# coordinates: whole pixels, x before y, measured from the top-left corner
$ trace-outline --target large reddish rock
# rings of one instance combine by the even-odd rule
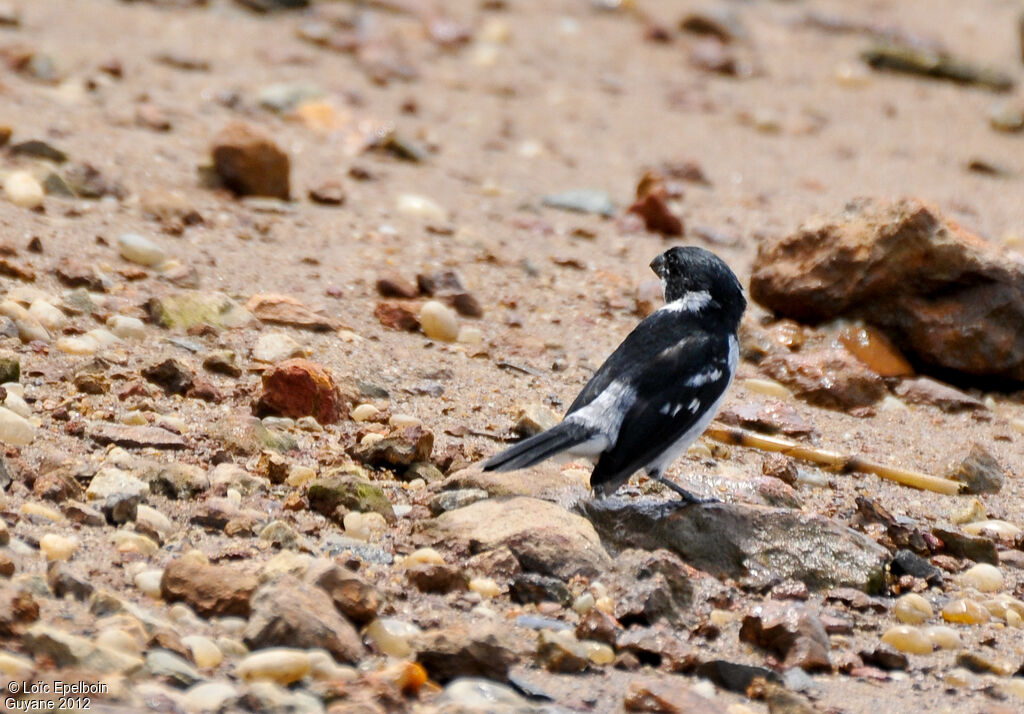
[[[872,405],[884,396],[887,392],[883,379],[844,349],[826,349],[817,351],[788,354],[782,353],[771,355],[760,363],[759,368],[766,374],[790,388],[797,397],[817,406],[839,409],[853,409]]]
[[[312,416],[321,424],[336,423],[349,415],[349,404],[345,401],[332,376],[324,367],[302,358],[296,358],[281,362],[263,375],[262,383],[263,389],[256,405],[256,415],[276,414],[292,418]]]
[[[829,657],[830,642],[823,625],[815,612],[805,605],[800,603],[767,600],[744,617],[739,634],[740,640],[765,648],[784,659],[783,665],[786,669],[796,666],[808,671],[832,669]]]
[[[814,324],[838,317],[859,318],[877,326],[922,369],[968,378],[979,377],[1024,381],[1024,257],[986,242],[941,215],[936,208],[913,198],[894,201],[865,199],[850,204],[839,215],[814,219],[789,236],[760,243],[749,287],[753,299],[779,314]]]
[[[288,155],[276,145],[270,137],[250,124],[235,121],[228,125],[214,137],[211,152],[216,172],[225,186],[239,195],[265,196],[288,200],[290,195],[289,171],[290,163]]]
[[[224,565],[209,565],[189,556],[172,561],[165,569],[161,582],[161,596],[168,602],[184,601],[203,617],[220,616],[235,616],[248,617],[250,613],[250,599],[259,584],[255,576],[236,567]]]

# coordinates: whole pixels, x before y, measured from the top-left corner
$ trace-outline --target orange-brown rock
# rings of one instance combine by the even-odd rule
[[[255,576],[234,566],[205,564],[194,558],[180,558],[167,564],[161,582],[161,595],[167,602],[184,601],[203,617],[219,616],[235,616],[248,617],[250,613],[250,599],[259,584]]]
[[[289,171],[290,163],[288,155],[278,147],[270,137],[260,130],[247,123],[235,121],[228,125],[215,136],[211,150],[215,171],[225,186],[238,195],[266,196],[288,200],[290,195]]]
[[[349,408],[329,371],[321,366],[300,357],[281,362],[263,375],[263,390],[256,405],[256,415],[276,414],[292,418],[312,416],[321,424],[332,424],[348,416]]]
[[[913,198],[896,201],[866,200],[851,203],[839,215],[814,219],[789,236],[767,240],[760,244],[749,287],[753,299],[780,314],[814,324],[838,317],[861,319],[880,328],[919,370],[956,376],[965,381],[980,377],[1024,382],[1024,257],[984,241],[941,215],[936,208]]]

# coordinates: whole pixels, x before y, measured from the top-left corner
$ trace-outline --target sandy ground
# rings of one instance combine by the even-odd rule
[[[814,214],[834,211],[856,196],[921,196],[981,235],[1019,249],[1024,235],[1024,202],[1020,201],[1021,136],[995,132],[986,114],[1003,97],[983,89],[866,70],[857,56],[871,41],[864,33],[829,34],[803,21],[812,10],[892,27],[939,42],[957,55],[1022,76],[1016,25],[1019,6],[1010,2],[722,2],[740,17],[748,35],[736,49],[752,76],[722,77],[692,67],[687,58],[696,41],[674,29],[693,2],[644,2],[643,8],[671,32],[670,43],[649,42],[635,13],[598,11],[582,0],[516,0],[495,11],[478,2],[445,3],[446,14],[478,32],[471,44],[449,52],[423,38],[419,23],[408,14],[379,13],[380,30],[398,36],[419,78],[376,85],[349,55],[319,48],[296,36],[302,14],[255,15],[223,0],[185,9],[109,0],[21,1],[21,27],[0,29],[0,49],[22,46],[53,56],[63,76],[58,84],[38,83],[10,70],[0,78],[0,123],[13,128],[12,142],[41,137],[127,187],[126,199],[91,202],[47,198],[44,211],[30,212],[0,200],[0,238],[38,271],[35,287],[56,294],[63,290],[50,270],[64,258],[117,268],[116,237],[127,230],[156,237],[171,256],[196,269],[200,285],[244,299],[255,292],[286,293],[322,310],[358,337],[292,331],[341,382],[369,381],[388,390],[392,412],[418,415],[446,443],[459,443],[470,460],[490,454],[501,445],[495,438],[444,435],[459,428],[505,436],[520,405],[541,402],[561,410],[635,322],[635,287],[652,277],[646,265],[670,243],[656,235],[624,231],[621,221],[542,208],[542,195],[574,188],[602,189],[625,207],[644,169],[683,159],[700,164],[711,185],[686,184],[680,211],[690,234],[679,242],[711,247],[747,280],[759,236],[786,233]],[[939,475],[977,440],[1012,474],[1001,494],[982,498],[990,516],[1024,522],[1023,449],[1011,422],[1024,417],[1018,394],[994,394],[996,418],[981,420],[924,407],[862,419],[793,402],[793,407],[821,433],[818,444]],[[480,345],[444,345],[382,327],[374,315],[376,277],[390,270],[406,276],[454,267],[484,308]],[[211,136],[238,117],[262,126],[292,158],[292,203],[271,211],[201,186],[196,167],[208,163]],[[938,655],[905,674],[878,684],[839,675],[819,677],[821,705],[845,712],[892,711],[914,696],[914,711],[981,711],[994,701],[977,689],[946,690],[940,679],[952,658]],[[902,489],[872,477],[831,475],[832,489],[801,491],[809,510],[849,519],[857,493],[869,494],[897,514],[927,522],[947,520],[961,500]],[[319,85],[336,108],[327,131],[257,107],[258,91],[280,81]],[[737,476],[760,472],[761,455],[733,447],[711,468],[694,457],[681,460],[673,472],[696,491],[737,492]],[[13,341],[39,403],[71,395],[65,380],[81,366],[82,358],[32,351]],[[143,215],[140,195],[178,190],[205,221],[173,237]],[[223,405],[176,401],[158,406],[202,428],[229,411],[244,412],[258,388],[258,374],[246,373]],[[425,162],[411,163],[357,150],[361,136],[386,123],[431,148]],[[30,467],[58,454],[83,456],[94,448],[46,417],[38,438],[18,455]],[[113,299],[129,311],[173,287],[155,277],[117,286]],[[429,197],[445,210],[447,219],[433,222],[395,210],[397,198],[406,192]],[[970,648],[991,636],[997,649],[1019,663],[1024,652],[1017,634],[985,629],[965,636]],[[342,182],[348,196],[342,208],[314,205],[306,191],[331,178]],[[135,112],[143,102],[160,108],[172,125],[166,133],[136,125]],[[223,334],[206,342],[247,352],[260,332],[251,328]],[[127,372],[170,349],[156,339],[125,354]],[[611,672],[594,682],[602,712],[628,673]],[[184,71],[153,59],[163,53],[204,60],[209,70]],[[995,178],[966,170],[972,158],[1005,166],[1013,175]],[[755,368],[745,364],[725,407],[751,398],[742,382]],[[502,25],[508,40],[490,45],[479,38],[488,23]],[[297,461],[317,464],[316,441],[306,440]],[[115,58],[123,67],[123,79],[108,77],[98,67]],[[353,165],[367,169],[374,180],[356,182],[348,173]],[[344,15],[350,4],[323,2],[318,9]],[[33,236],[42,240],[42,255],[23,253]],[[444,386],[440,397],[422,393],[433,382]],[[729,239],[708,243],[696,228]],[[530,371],[499,369],[502,360]],[[1019,596],[1022,579],[1008,575]]]

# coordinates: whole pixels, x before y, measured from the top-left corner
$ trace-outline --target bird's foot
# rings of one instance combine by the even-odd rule
[[[703,498],[696,496],[664,476],[656,476],[654,479],[679,495],[686,504],[699,504],[719,503],[719,499],[712,497]]]

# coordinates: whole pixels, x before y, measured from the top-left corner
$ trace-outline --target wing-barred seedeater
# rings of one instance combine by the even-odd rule
[[[484,470],[508,471],[529,467],[562,452],[596,459],[590,486],[600,497],[615,492],[640,468],[690,502],[702,501],[664,476],[664,471],[702,434],[714,417],[736,372],[739,351],[737,332],[746,303],[742,287],[732,270],[713,253],[698,247],[673,247],[652,260],[651,268],[662,280],[666,304],[640,322],[591,378],[569,408],[561,424],[525,440],[484,462]]]

